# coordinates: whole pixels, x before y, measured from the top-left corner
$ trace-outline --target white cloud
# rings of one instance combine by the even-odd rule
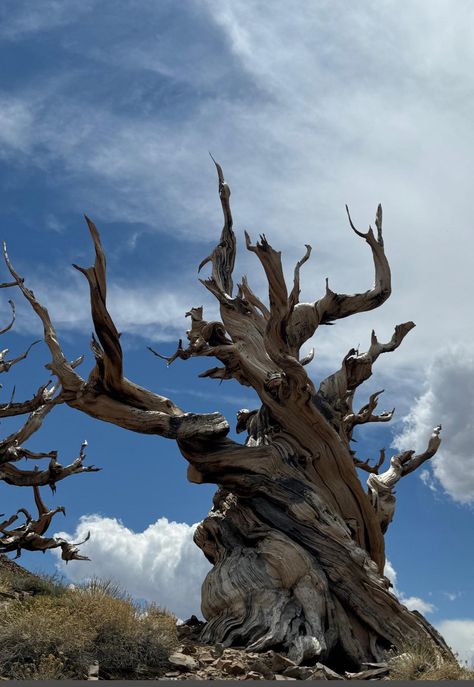
[[[474,619],[452,619],[450,620],[443,620],[437,623],[437,628],[445,639],[448,644],[458,655],[458,659],[462,662],[467,662],[470,667],[474,668]]]
[[[103,517],[99,515],[82,516],[74,533],[55,533],[69,541],[81,541],[90,530],[91,539],[80,547],[82,553],[90,557],[91,562],[71,561],[67,565],[61,561],[57,565],[73,584],[83,582],[92,577],[114,580],[134,597],[152,601],[176,614],[179,618],[184,619],[193,614],[200,616],[200,592],[202,583],[210,565],[192,539],[196,525],[172,522],[162,517],[141,532],[133,532],[116,519]]]
[[[411,611],[416,610],[423,614],[431,613],[436,610],[436,607],[432,604],[416,596],[407,596],[397,588],[397,573],[391,563],[387,558],[384,571],[385,576],[391,581],[393,586],[392,591],[399,599],[401,603],[407,607]]]
[[[394,445],[400,449],[410,449],[423,450],[434,425],[442,424],[442,443],[438,452],[430,462],[432,471],[437,481],[452,498],[461,503],[474,503],[474,452],[472,446],[472,437],[474,429],[474,351],[470,348],[459,346],[444,350],[436,355],[427,372],[425,392],[416,400],[411,410],[405,418],[403,428],[395,438]],[[428,469],[422,473],[422,479],[432,489],[434,485]]]

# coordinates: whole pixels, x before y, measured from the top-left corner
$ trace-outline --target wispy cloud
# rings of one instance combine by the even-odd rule
[[[60,0],[44,0],[40,3],[24,3],[7,0],[0,7],[0,37],[14,41],[38,32],[49,31],[65,26],[74,22],[82,15],[86,13],[95,4],[95,0],[83,0],[79,3],[71,4],[66,4]]]

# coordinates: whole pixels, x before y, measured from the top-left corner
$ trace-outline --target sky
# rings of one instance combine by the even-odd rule
[[[393,296],[379,309],[341,321],[314,336],[316,355],[309,372],[316,383],[337,368],[350,347],[367,348],[373,327],[382,341],[390,339],[394,325],[412,319],[417,325],[396,352],[378,358],[373,377],[357,395],[362,406],[372,391],[386,389],[378,407],[397,410],[392,423],[358,431],[358,456],[375,459],[381,446],[393,454],[404,448],[423,449],[433,427],[441,422],[443,443],[435,459],[397,485],[397,512],[387,537],[388,571],[404,604],[423,611],[465,660],[474,657],[473,506],[474,327],[469,304],[473,289],[472,206],[474,88],[473,4],[465,0],[367,1],[349,4],[340,0],[219,0],[155,1],[77,0],[4,0],[0,6],[0,232],[15,266],[49,310],[69,358],[85,354],[82,375],[93,365],[88,351],[91,328],[87,284],[70,263],[92,264],[93,254],[82,214],[87,213],[99,227],[108,260],[110,310],[122,334],[127,377],[165,395],[188,411],[222,411],[231,422],[240,407],[257,407],[254,393],[236,383],[197,379],[206,361],[178,361],[169,368],[147,351],[147,345],[169,354],[189,326],[183,313],[201,304],[210,319],[217,316],[216,304],[197,280],[197,266],[214,245],[223,224],[211,152],[222,165],[230,187],[239,253],[235,275],[247,274],[254,290],[265,297],[265,281],[254,256],[244,251],[243,229],[254,238],[263,231],[275,248],[282,250],[287,271],[303,255],[305,242],[313,246],[313,255],[302,271],[302,299],[314,300],[323,294],[325,277],[334,291],[350,293],[370,288],[373,277],[370,252],[348,227],[344,207],[348,202],[354,222],[363,229],[373,220],[378,202],[383,204],[385,247],[393,272]],[[66,505],[66,518],[58,514],[54,531],[76,541],[90,530],[91,540],[81,548],[92,561],[61,564],[54,554],[24,554],[21,561],[32,570],[61,571],[72,584],[96,575],[115,579],[136,597],[157,602],[182,618],[199,613],[200,584],[210,566],[192,541],[193,528],[209,511],[215,487],[186,482],[186,463],[172,442],[160,438],[135,435],[59,406],[27,445],[31,450],[58,450],[63,461],[75,458],[85,437],[88,441],[88,463],[102,467],[102,472],[75,476],[60,483],[56,494],[44,493],[48,505]],[[28,398],[48,379],[46,346],[38,343],[25,360],[1,376],[3,398]],[[0,342],[14,357],[41,335],[41,327],[18,293],[0,291],[0,318],[7,323],[11,296],[17,305],[17,322]],[[1,484],[2,513],[33,504],[31,492]],[[3,420],[2,437],[19,426],[16,420]]]

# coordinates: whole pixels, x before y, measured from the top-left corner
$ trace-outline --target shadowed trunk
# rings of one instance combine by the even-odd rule
[[[119,335],[106,306],[105,258],[95,224],[87,220],[96,250],[95,266],[81,270],[89,280],[95,335],[91,346],[97,362],[86,382],[64,357],[49,316],[6,258],[10,273],[44,324],[45,340],[52,354],[51,370],[61,382],[60,400],[92,416],[137,432],[155,434],[174,439],[189,463],[188,478],[195,483],[213,483],[219,486],[212,511],[196,530],[195,540],[213,566],[202,587],[202,610],[207,622],[202,637],[206,642],[243,645],[253,650],[284,649],[295,662],[321,660],[342,669],[359,669],[364,662],[379,661],[387,648],[403,646],[406,641],[432,641],[441,652],[450,653],[443,640],[420,614],[407,610],[395,597],[384,574],[384,534],[392,520],[396,504],[393,486],[434,454],[441,443],[437,426],[424,453],[416,456],[412,450],[391,458],[389,469],[379,475],[386,454],[382,451],[376,464],[358,459],[351,447],[352,433],[358,424],[390,421],[393,411],[374,414],[381,391],[374,394],[359,411],[353,409],[354,392],[372,373],[372,365],[382,353],[394,351],[414,325],[411,321],[397,326],[390,342],[381,344],[373,332],[367,352],[350,349],[338,370],[316,386],[305,371],[314,354],[300,355],[300,350],[322,325],[378,307],[391,293],[390,270],[384,251],[381,207],[376,211],[376,231],[359,232],[348,217],[353,230],[372,250],[376,282],[371,289],[356,295],[337,294],[327,286],[324,296],[312,303],[299,303],[301,268],[311,255],[310,245],[295,267],[292,288],[287,290],[280,257],[263,235],[255,245],[246,233],[246,246],[259,260],[269,283],[268,306],[253,293],[245,276],[233,296],[233,274],[236,246],[229,201],[230,190],[216,162],[224,225],[218,245],[199,267],[211,264],[211,276],[201,282],[219,300],[221,321],[206,322],[202,307],[190,309],[191,327],[187,333],[188,345],[179,342],[176,352],[168,357],[152,351],[169,363],[197,356],[215,357],[220,363],[200,375],[220,380],[233,379],[256,390],[262,404],[256,409],[238,411],[236,430],[247,437],[242,445],[228,438],[229,426],[223,415],[186,413],[171,401],[124,378]],[[368,490],[363,487],[356,470],[369,472]]]

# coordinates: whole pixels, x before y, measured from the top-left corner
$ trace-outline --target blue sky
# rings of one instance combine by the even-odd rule
[[[222,225],[215,173],[208,150],[221,162],[230,185],[240,251],[236,274],[247,273],[255,290],[265,294],[264,276],[242,246],[243,228],[255,236],[263,230],[290,266],[310,242],[314,253],[303,273],[303,297],[313,300],[322,293],[326,275],[334,290],[349,292],[370,287],[372,276],[370,256],[345,225],[345,202],[360,226],[372,221],[377,203],[383,202],[386,250],[393,269],[394,293],[382,309],[357,316],[317,334],[311,373],[316,382],[336,368],[350,346],[368,344],[371,328],[388,340],[396,323],[412,319],[418,324],[395,353],[379,358],[373,380],[360,393],[361,404],[372,390],[386,389],[379,406],[398,408],[390,428],[373,426],[358,434],[359,456],[375,458],[380,447],[423,448],[434,424],[443,423],[443,445],[433,464],[399,484],[397,513],[386,542],[399,594],[441,628],[464,657],[474,653],[473,524],[474,458],[471,446],[474,388],[473,326],[468,314],[473,270],[471,184],[473,170],[474,50],[471,39],[474,11],[470,2],[416,0],[403,6],[387,0],[352,6],[337,0],[263,2],[243,0],[169,2],[14,0],[0,5],[0,222],[12,261],[50,311],[68,355],[87,354],[91,328],[86,284],[70,263],[91,264],[92,251],[82,214],[86,212],[99,226],[108,258],[111,310],[124,339],[127,376],[166,395],[188,410],[221,410],[231,421],[238,409],[255,404],[251,389],[196,378],[206,361],[177,361],[169,370],[146,350],[147,344],[169,353],[188,325],[183,313],[201,303],[210,317],[217,309],[197,280],[197,266],[213,245]],[[88,462],[103,467],[101,473],[72,477],[59,484],[56,496],[46,494],[49,503],[67,505],[67,518],[56,520],[56,530],[77,538],[90,528],[92,540],[84,547],[93,563],[73,563],[62,569],[74,582],[91,573],[115,577],[135,595],[156,600],[182,616],[199,610],[199,586],[208,565],[191,541],[192,526],[209,511],[214,487],[187,484],[185,462],[171,441],[132,434],[92,420],[68,408],[57,408],[27,447],[59,450],[63,461],[76,456],[83,438],[89,441]],[[29,397],[47,378],[48,352],[42,343],[2,378],[4,399],[16,384],[16,399]],[[18,293],[13,295],[19,312],[15,329],[2,337],[12,356],[38,337],[40,328]],[[2,485],[2,511],[10,513],[32,501],[30,493]],[[23,557],[31,569],[54,570],[58,559],[51,554]],[[8,321],[7,291],[0,298],[0,317]],[[4,435],[15,427],[15,421],[3,421]],[[178,591],[186,579],[188,594]]]

